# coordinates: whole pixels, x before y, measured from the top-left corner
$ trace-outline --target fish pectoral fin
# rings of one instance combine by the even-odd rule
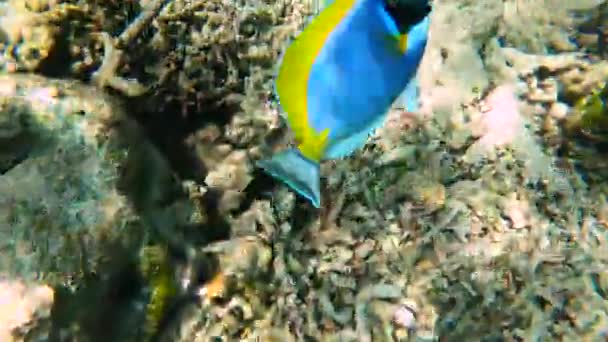
[[[275,178],[283,182],[293,190],[310,201],[316,208],[320,208],[320,168],[318,163],[305,158],[297,149],[291,148],[274,155],[271,159],[258,161],[256,165]]]

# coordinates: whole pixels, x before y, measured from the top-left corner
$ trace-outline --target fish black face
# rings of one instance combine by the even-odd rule
[[[386,9],[396,23],[400,33],[405,34],[409,31],[411,27],[417,24],[431,12],[431,6],[428,0],[384,0]]]

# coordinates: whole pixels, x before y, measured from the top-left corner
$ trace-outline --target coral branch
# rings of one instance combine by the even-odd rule
[[[129,97],[139,96],[145,93],[147,88],[135,80],[126,79],[117,75],[118,68],[122,65],[124,48],[128,46],[134,42],[140,34],[160,12],[165,5],[171,0],[157,0],[148,5],[132,23],[116,38],[112,38],[108,33],[104,32],[100,33],[104,46],[104,58],[102,63],[98,70],[93,74],[93,81],[100,87],[110,87],[121,92]]]

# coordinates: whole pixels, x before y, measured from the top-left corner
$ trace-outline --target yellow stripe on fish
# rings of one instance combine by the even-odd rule
[[[315,161],[319,161],[327,144],[327,138],[329,134],[329,130],[318,132],[311,127],[308,120],[307,101],[307,92],[308,76],[316,58],[331,33],[355,4],[356,0],[339,0],[332,3],[320,13],[294,41],[285,52],[276,82],[276,88],[280,98],[281,105],[286,113],[288,121],[298,143],[298,148],[305,157]]]

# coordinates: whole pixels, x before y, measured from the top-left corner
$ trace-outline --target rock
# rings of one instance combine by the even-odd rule
[[[559,120],[563,119],[567,116],[570,109],[569,108],[567,104],[560,102],[554,102],[551,106],[549,110],[549,115],[554,118]]]
[[[22,341],[31,339],[35,336],[41,336],[48,335],[48,321],[50,317],[52,305],[54,301],[54,292],[49,286],[31,283],[30,285],[20,281],[14,281],[2,280],[0,283],[0,340],[5,341]]]
[[[121,286],[116,281],[116,276],[137,259],[145,237],[157,224],[167,229],[173,228],[176,213],[164,209],[161,204],[173,185],[168,165],[154,147],[147,141],[137,125],[125,115],[119,103],[98,90],[79,83],[49,80],[39,76],[11,74],[0,76],[0,244],[0,277],[28,282],[35,280],[54,288],[74,289],[76,294],[88,286],[95,288],[95,300],[84,305],[83,296],[77,301],[81,310],[105,311],[90,303],[102,302],[107,290]]]

